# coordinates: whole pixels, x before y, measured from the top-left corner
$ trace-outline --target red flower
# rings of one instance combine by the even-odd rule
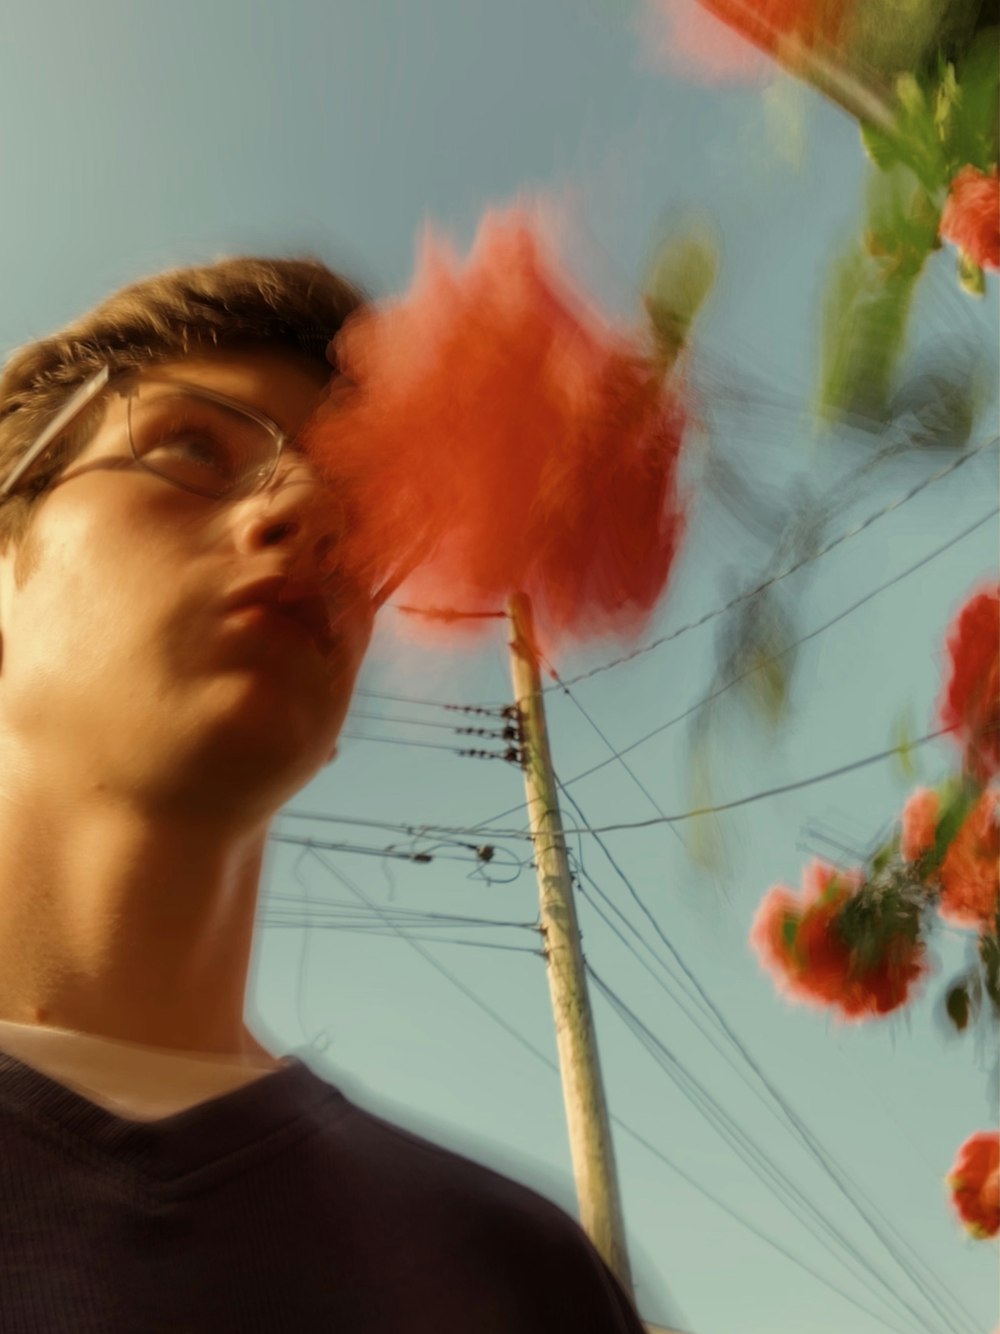
[[[532,597],[542,640],[604,632],[635,633],[643,627],[665,586],[683,530],[676,478],[683,419],[657,368],[570,292],[549,265],[524,211],[502,216],[487,215],[464,273],[454,258],[428,240],[412,293],[403,301],[359,315],[338,337],[337,352],[354,387],[334,397],[308,442],[321,469],[331,476],[355,514],[352,529],[337,554],[340,565],[374,583],[417,567],[407,585],[407,601],[449,610],[501,610],[507,594],[522,589]],[[483,628],[483,620],[465,620],[462,628]]]
[[[947,1179],[952,1195],[952,1203],[962,1223],[977,1240],[993,1237],[1000,1231],[1000,1135],[995,1131],[974,1133],[961,1146]]]
[[[965,166],[952,180],[939,227],[940,237],[964,251],[979,267],[996,269],[1000,268],[1000,174],[997,169],[987,174],[972,166]]]
[[[989,788],[984,791],[949,845],[940,870],[941,889],[939,911],[942,918],[956,925],[982,927],[995,921],[1000,880],[1000,789]]]
[[[1000,583],[974,594],[960,610],[946,637],[952,670],[937,710],[942,726],[952,731],[964,751],[964,764],[969,773],[981,784],[987,783],[1000,769],[1000,587]]]
[[[935,845],[937,823],[940,815],[940,797],[934,789],[918,788],[909,796],[902,813],[901,854],[905,861],[914,862]]]
[[[662,62],[675,72],[700,74],[706,82],[745,82],[765,77],[773,67],[768,59],[787,38],[795,37],[807,47],[831,47],[840,43],[850,21],[852,5],[842,0],[647,0],[647,14],[643,22],[644,36]]]
[[[766,50],[774,50],[784,38],[795,37],[807,45],[836,44],[851,16],[852,4],[847,0],[703,0],[704,6],[729,26]]]
[[[762,902],[751,931],[751,942],[765,968],[773,974],[778,989],[794,1000],[824,1008],[832,1008],[845,1020],[858,1022],[894,1010],[906,1002],[912,985],[926,972],[923,945],[904,936],[892,937],[883,947],[877,958],[864,960],[846,942],[837,923],[843,909],[864,882],[861,871],[844,872],[817,859],[805,870],[801,898],[783,886],[774,887]]]

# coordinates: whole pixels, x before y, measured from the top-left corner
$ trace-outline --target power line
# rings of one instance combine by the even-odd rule
[[[804,779],[766,789],[731,801],[694,809],[671,816],[661,816],[641,821],[623,822],[590,828],[568,829],[564,833],[583,833],[594,834],[645,828],[661,824],[670,824],[708,814],[716,814],[774,796],[801,789],[869,766],[899,753],[907,752],[948,733],[952,729],[940,729],[908,742]],[[565,783],[574,782],[586,775],[577,775]],[[504,834],[513,837],[514,832]]]
[[[634,830],[677,823],[708,814],[717,814],[788,792],[802,789],[861,769],[901,753],[907,752],[947,734],[951,729],[940,729],[908,742],[809,777],[756,792],[730,801],[639,821],[627,821],[598,826],[565,827],[562,833],[567,836],[581,834],[593,835]],[[303,814],[296,818],[320,819],[333,823],[354,824],[397,831],[416,837],[476,835],[531,842],[533,836],[530,831],[521,829],[500,829],[486,825],[469,826],[411,825],[366,820],[358,817]],[[577,775],[575,779],[566,780],[564,787],[584,775]]]
[[[267,903],[305,904],[329,915],[340,914],[361,921],[377,920],[383,922],[390,916],[404,924],[408,920],[409,925],[430,925],[438,927],[446,924],[466,927],[499,928],[538,931],[538,922],[530,922],[485,918],[469,915],[451,914],[430,910],[407,909],[396,906],[388,910],[377,907],[366,913],[351,901],[326,899],[316,902],[311,897],[279,894],[268,894]]]
[[[261,920],[260,925],[265,928],[278,929],[282,927],[300,929],[304,928],[341,931],[358,931],[370,935],[398,939],[397,933],[392,929],[376,926],[351,926],[338,923],[317,923],[307,918],[299,920],[276,920],[266,917]],[[472,940],[446,936],[423,935],[421,939],[444,944],[469,946],[544,957],[542,949],[488,941]]]
[[[762,790],[730,801],[693,809],[673,815],[665,815],[638,821],[619,822],[596,827],[586,826],[563,828],[564,835],[587,834],[591,835],[640,829],[677,823],[704,815],[721,813],[774,796],[801,789],[862,769],[897,754],[909,751],[947,734],[952,729],[940,729],[901,745],[896,746],[827,771],[785,784]],[[497,829],[490,826],[482,825],[466,831],[451,829],[446,832],[472,832],[507,838],[530,839],[532,834],[523,830]],[[564,787],[587,775],[582,774],[565,781]],[[615,754],[606,764],[619,758]]]
[[[926,565],[969,536],[1000,513],[1000,507],[995,507],[952,538],[861,597],[837,614],[768,657],[755,663],[701,698],[677,715],[648,731],[642,737],[617,750],[569,688],[577,678],[562,679],[552,665],[546,661],[546,666],[555,683],[550,689],[557,689],[568,697],[611,751],[610,756],[566,780],[567,785],[577,782],[616,761],[622,762],[622,766],[660,814],[665,814],[630,767],[624,764],[623,756],[694,714],[755,672],[763,669],[829,629],[878,595]],[[520,803],[483,821],[484,826],[524,809],[524,802]]]
[[[619,1117],[612,1113],[611,1120],[662,1163],[667,1166],[697,1192],[712,1202],[722,1211],[784,1257],[848,1302],[885,1323],[890,1328],[899,1331],[899,1327],[872,1312],[849,1293],[758,1227],[754,1222],[734,1208]],[[557,1076],[559,1072],[557,1064],[514,1028],[505,1018],[467,986],[401,928],[395,926],[394,932],[401,937],[436,970],[519,1044]],[[377,912],[378,908],[356,884],[324,858],[315,855],[332,875]]]
[[[940,480],[996,444],[1000,437],[994,437],[955,459],[937,472],[915,484],[910,490],[835,538],[817,551],[808,554],[762,582],[702,616],[624,655],[569,678],[564,684],[573,685],[637,658],[678,638],[689,631],[698,628],[762,592],[805,566],[826,555],[844,542],[864,531],[876,521],[900,507],[933,483]],[[548,691],[558,687],[548,686]]]
[[[689,1099],[709,1116],[716,1128],[765,1184],[770,1184],[762,1173],[769,1169],[775,1178],[783,1182],[793,1197],[801,1202],[848,1252],[919,1322],[921,1329],[926,1329],[925,1318],[871,1263],[868,1257],[826,1220],[781,1167],[757,1146],[737,1122],[726,1113],[713,1096],[683,1065],[676,1056],[638,1017],[588,963],[587,972],[613,1008]],[[873,1230],[915,1284],[920,1278],[896,1256],[879,1229]],[[947,1311],[942,1313],[936,1299],[925,1291],[924,1295],[951,1330],[956,1328]],[[762,1160],[763,1166],[758,1170],[740,1149],[739,1144]]]
[[[484,715],[497,715],[502,711],[499,707],[480,704],[466,704],[440,700],[434,700],[390,693],[378,692],[365,688],[357,688],[354,693],[358,697],[411,705],[437,708],[445,710]]]
[[[557,1070],[555,1064],[527,1039],[461,982],[454,974],[423,948],[419,942],[412,939],[400,927],[393,927],[394,932],[408,942],[410,946],[476,1005],[487,1013],[516,1041],[553,1070]],[[312,853],[334,877],[376,912],[381,911],[356,883],[320,855],[316,850]]]
[[[875,1225],[845,1187],[844,1180],[879,1214],[887,1225],[892,1226],[857,1184],[818,1142],[805,1123],[766,1075],[743,1041],[730,1026],[719,1008],[664,932],[659,923],[605,843],[598,837],[596,841],[618,876],[684,974],[696,994],[690,999],[699,1000],[704,1014],[713,1020],[773,1100],[774,1107],[767,1103],[755,1088],[755,1093],[772,1114],[777,1116],[777,1107],[800,1141],[845,1197],[877,1234],[881,1235]],[[670,968],[659,957],[639,931],[601,889],[595,880],[581,866],[581,872],[667,973],[672,976]],[[973,1329],[977,1327],[975,1319],[941,1280],[935,1276],[935,1280],[956,1307],[961,1306]],[[583,813],[579,803],[559,784],[564,795],[582,818]],[[921,1257],[902,1239],[918,1264],[925,1264]],[[708,1036],[683,1005],[681,1007],[703,1035]],[[644,961],[627,942],[623,941],[638,961],[648,968]],[[745,1075],[729,1062],[748,1086]],[[613,924],[604,919],[622,940]],[[898,1263],[908,1269],[904,1262],[894,1255]],[[662,981],[653,974],[655,980],[663,987]],[[712,1046],[720,1050],[713,1040]],[[603,918],[603,913],[593,905]]]
[[[350,719],[360,719],[391,724],[417,726],[442,730],[447,730],[460,735],[468,734],[467,729],[460,728],[453,722],[445,723],[432,720],[402,718],[390,715],[380,715],[351,710]]]
[[[382,742],[406,747],[446,751],[461,758],[465,755],[460,747],[393,737],[379,737],[361,733],[344,731],[339,734],[342,738],[366,742]]]
[[[469,878],[479,878],[494,886],[513,883],[530,863],[529,859],[519,857],[510,849],[489,844],[472,845],[453,840],[425,841],[431,843],[429,848],[400,849],[393,845],[380,848],[285,834],[268,834],[269,841],[307,848],[379,857],[380,860],[393,859],[425,864],[438,860],[464,863],[475,868]],[[439,846],[463,847],[472,852],[472,856],[455,855],[438,851]],[[305,814],[294,818],[329,820],[334,823],[336,818]],[[496,870],[513,871],[513,875],[497,875]],[[414,843],[421,841],[415,836]]]

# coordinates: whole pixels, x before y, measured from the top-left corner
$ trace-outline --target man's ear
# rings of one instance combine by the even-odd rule
[[[339,751],[339,747],[338,743],[334,743],[325,761],[325,765],[330,765],[336,757]],[[0,646],[0,652],[2,652],[2,646]]]

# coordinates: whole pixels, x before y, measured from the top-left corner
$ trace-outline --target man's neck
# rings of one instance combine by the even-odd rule
[[[170,1050],[222,1055],[267,1054],[246,1028],[243,1015],[265,830],[222,841],[204,824],[187,826],[142,818],[135,810],[79,801],[63,804],[49,799],[0,803],[0,1018],[20,1023],[43,1025]]]

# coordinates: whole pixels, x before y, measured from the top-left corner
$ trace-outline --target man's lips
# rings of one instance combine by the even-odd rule
[[[321,652],[326,655],[330,652],[333,640],[328,603],[313,592],[294,597],[287,577],[279,575],[261,579],[235,590],[226,601],[225,610],[230,612],[245,608],[260,606],[289,618],[307,630]]]

